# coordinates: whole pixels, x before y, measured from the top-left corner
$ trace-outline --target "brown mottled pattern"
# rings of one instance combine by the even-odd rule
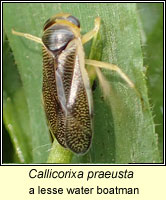
[[[77,96],[75,100],[75,104],[72,108],[67,118],[66,138],[66,143],[69,148],[76,153],[83,153],[87,151],[91,143],[92,134],[91,125],[91,121],[89,113],[89,109],[85,91],[85,90],[80,84],[79,91],[77,92]]]
[[[87,97],[86,90],[83,83],[82,76],[80,68],[79,60],[76,61],[77,53],[77,47],[74,42],[75,41],[71,41],[69,45],[66,47],[65,51],[69,53],[71,49],[71,53],[67,55],[63,66],[64,70],[63,78],[63,82],[66,87],[66,90],[67,108],[68,114],[67,112],[66,131],[65,135],[66,137],[66,144],[69,149],[76,153],[85,153],[88,149],[91,143],[92,133],[91,124],[91,120],[89,112],[89,107]],[[72,68],[73,68],[72,77],[70,73],[66,73],[67,70],[67,72]],[[68,89],[68,83],[70,83],[70,87]],[[73,88],[77,89],[73,90],[72,91],[71,84]]]
[[[64,128],[64,117],[60,106],[59,106],[57,94],[56,84],[54,66],[54,61],[53,57],[48,54],[47,50],[43,47],[43,94],[44,106],[48,122],[50,130],[55,137],[56,137],[58,141],[62,146],[66,147],[64,133],[65,133]]]

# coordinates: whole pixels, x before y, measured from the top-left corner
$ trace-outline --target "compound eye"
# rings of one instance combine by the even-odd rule
[[[73,16],[69,16],[68,18],[67,16],[67,20],[71,22],[77,26],[79,29],[80,27],[80,23],[78,19]]]

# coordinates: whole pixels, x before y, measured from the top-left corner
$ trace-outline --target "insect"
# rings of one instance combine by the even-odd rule
[[[85,64],[95,67],[98,76],[102,75],[98,68],[103,68],[116,71],[128,83],[130,87],[135,88],[135,86],[131,80],[126,76],[118,66],[111,64],[93,60],[85,59],[83,45],[94,37],[98,33],[100,25],[100,19],[99,17],[95,19],[95,24],[94,29],[84,35],[80,35],[80,23],[78,19],[71,15],[66,13],[62,13],[54,16],[47,20],[43,29],[43,35],[41,39],[32,35],[12,30],[12,33],[16,35],[21,36],[39,43],[42,45],[43,55],[43,88],[42,86],[44,107],[51,134],[63,147],[68,149],[77,154],[83,154],[87,152],[91,144],[93,132],[93,126],[92,122],[93,110],[92,94],[89,82],[88,74],[85,67]]]

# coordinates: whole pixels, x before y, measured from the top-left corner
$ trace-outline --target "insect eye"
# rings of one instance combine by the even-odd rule
[[[67,16],[67,20],[71,22],[77,26],[79,29],[80,27],[80,23],[78,19],[73,16],[69,16],[68,18]]]

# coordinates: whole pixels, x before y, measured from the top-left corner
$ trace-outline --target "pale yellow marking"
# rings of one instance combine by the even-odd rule
[[[81,41],[82,39],[82,44],[84,44],[90,40],[96,35],[97,35],[98,32],[100,27],[100,20],[101,22],[100,17],[97,17],[95,20],[95,25],[94,29],[90,31],[84,35],[82,36]]]
[[[70,16],[70,14],[68,13],[59,13],[50,18],[61,17],[65,17],[66,18]]]
[[[122,70],[116,65],[108,63],[97,61],[95,60],[85,59],[85,64],[96,67],[101,68],[102,68],[115,71],[120,75],[122,79],[126,81],[130,87],[134,89],[137,95],[142,99],[140,92],[136,89],[135,85]],[[97,73],[98,75],[100,74],[98,73]]]
[[[122,71],[117,65],[112,64],[98,61],[95,60],[85,59],[85,63],[89,65],[91,65],[96,67],[103,68],[110,70],[116,71],[122,78],[123,79],[128,83],[131,88],[134,88],[135,86],[133,82],[129,79],[127,75],[123,72]]]
[[[12,33],[15,35],[27,38],[27,39],[32,40],[43,45],[43,42],[42,42],[41,38],[34,36],[30,34],[19,32],[18,32],[13,29],[12,28]]]
[[[109,100],[111,88],[109,81],[108,83],[108,79],[107,81],[104,75],[103,75],[99,68],[95,68],[96,73],[99,80],[99,83],[101,88],[104,95],[105,100],[107,97]]]

